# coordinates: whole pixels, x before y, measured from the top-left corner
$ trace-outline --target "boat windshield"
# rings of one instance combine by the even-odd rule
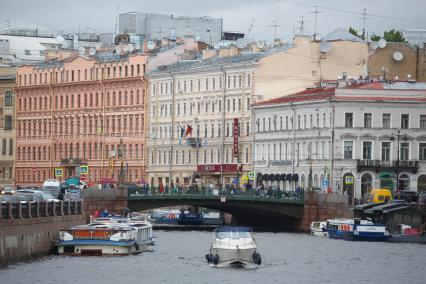
[[[229,231],[227,232],[217,232],[216,237],[220,239],[229,238],[237,239],[240,238],[251,238],[251,233],[249,232],[233,231]]]

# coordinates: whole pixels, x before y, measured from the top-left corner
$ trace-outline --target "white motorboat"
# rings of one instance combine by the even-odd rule
[[[139,253],[148,250],[149,246],[154,245],[154,239],[152,235],[152,225],[148,222],[144,220],[132,220],[131,218],[119,217],[105,217],[93,220],[93,222],[87,225],[75,226],[59,231],[58,253],[62,255],[97,255],[127,255]]]
[[[327,222],[325,222],[315,221],[311,223],[310,228],[311,234],[315,236],[327,236],[328,234],[326,230],[326,228]]]
[[[220,267],[239,266],[247,268],[251,268],[261,264],[261,255],[258,253],[256,244],[252,234],[252,228],[246,227],[222,227],[214,230],[214,239],[210,251],[206,256],[208,263]]]

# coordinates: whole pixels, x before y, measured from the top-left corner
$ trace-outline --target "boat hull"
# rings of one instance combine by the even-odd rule
[[[389,236],[384,235],[364,234],[356,235],[352,232],[350,232],[328,231],[328,236],[333,239],[340,239],[352,241],[380,241],[384,242],[388,241],[389,237]]]
[[[325,231],[319,230],[320,229],[315,229],[311,228],[311,235],[315,236],[324,237],[328,235],[329,234]]]
[[[254,267],[257,265],[253,261],[253,255],[256,251],[256,248],[246,248],[242,249],[238,248],[212,248],[210,252],[214,255],[218,255],[219,259],[218,264],[215,266],[220,267],[241,266],[246,267]]]
[[[59,255],[87,256],[117,255],[126,255],[137,254],[148,250],[150,246],[155,243],[152,241],[140,243],[130,242],[107,241],[87,240],[75,240],[73,241],[60,241],[57,243],[58,251]]]

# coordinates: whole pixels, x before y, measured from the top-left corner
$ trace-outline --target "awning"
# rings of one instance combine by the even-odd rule
[[[286,179],[286,174],[280,174],[279,180],[285,181]]]
[[[285,180],[290,181],[292,177],[292,174],[288,173],[290,174],[287,174]]]
[[[280,180],[280,176],[282,175],[279,174],[275,174],[274,179],[275,180],[277,181]]]
[[[299,177],[297,173],[295,174],[293,174],[291,179],[294,181],[298,181],[299,179]]]
[[[274,180],[275,175],[273,174],[269,174],[268,177],[268,179],[272,181],[273,180]]]
[[[260,182],[263,180],[263,175],[260,173],[258,173],[256,177],[256,180]]]
[[[263,180],[268,180],[268,176],[270,175],[267,174],[263,174],[262,179]]]
[[[394,173],[385,171],[386,172],[382,172],[379,174],[379,178],[382,179],[388,179],[395,178],[395,177]]]

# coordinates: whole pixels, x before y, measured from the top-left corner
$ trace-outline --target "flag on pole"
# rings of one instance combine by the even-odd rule
[[[187,126],[185,136],[188,137],[188,135],[191,135],[192,138],[192,126],[191,125],[187,123]]]

